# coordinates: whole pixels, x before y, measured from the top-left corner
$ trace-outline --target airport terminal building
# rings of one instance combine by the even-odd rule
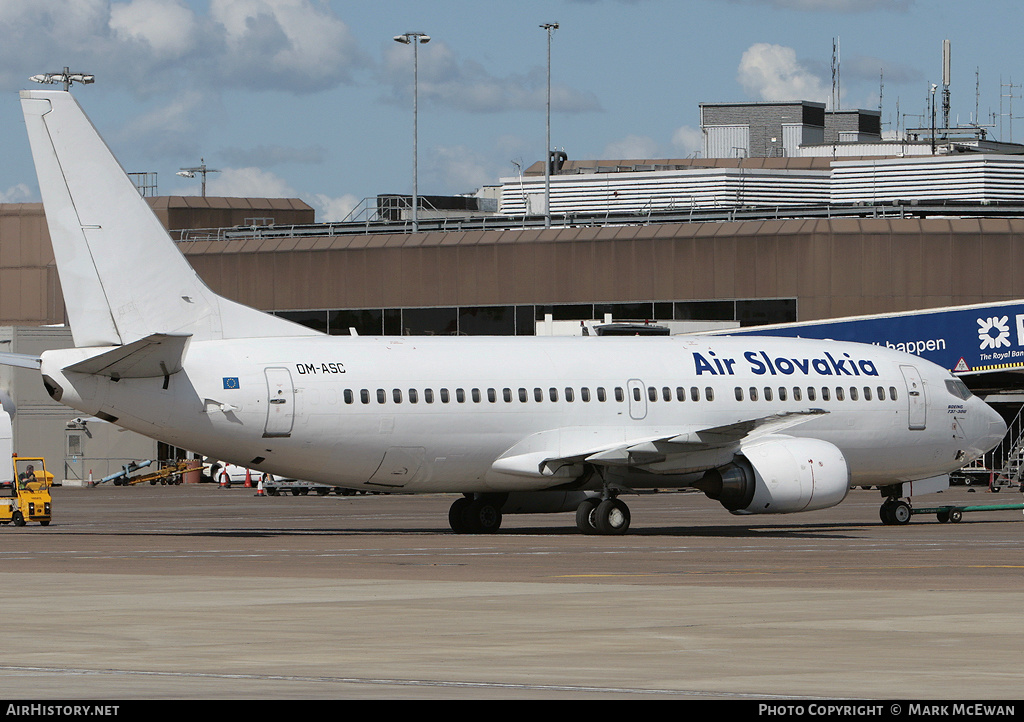
[[[939,153],[887,155],[869,114],[840,119],[854,130],[792,129],[754,140],[766,149],[760,158],[751,146],[738,158],[555,161],[549,202],[543,196],[543,163],[467,198],[422,200],[417,232],[412,229],[407,198],[381,195],[374,213],[342,223],[316,224],[312,208],[298,199],[155,197],[147,199],[201,278],[217,293],[331,334],[390,335],[533,335],[545,320],[701,321],[747,326],[1024,299],[1024,147],[922,142]],[[9,351],[33,353],[40,344],[72,345],[64,324],[64,306],[41,204],[4,204],[0,206],[0,321]],[[70,439],[75,412],[51,403],[19,369],[0,372],[0,386],[15,409],[15,447],[25,455],[47,455],[56,477],[87,473],[92,458]],[[140,437],[128,444],[122,434],[117,451],[96,451],[94,474],[99,477],[126,459],[157,458],[172,452]],[[738,143],[736,109],[728,108],[728,129],[704,131],[712,142]],[[825,116],[802,104],[798,115],[811,124]],[[791,148],[799,136],[807,155],[770,154]],[[781,114],[793,111],[792,104],[779,104]],[[837,155],[814,154],[824,146]],[[771,110],[751,104],[759,115]]]

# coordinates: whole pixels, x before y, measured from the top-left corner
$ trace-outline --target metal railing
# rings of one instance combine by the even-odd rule
[[[686,223],[718,223],[742,221],[861,218],[882,219],[918,218],[1024,218],[1024,203],[1002,202],[932,202],[898,201],[890,203],[795,206],[704,208],[695,206],[657,210],[650,208],[630,212],[573,213],[551,214],[551,227],[595,227]],[[374,210],[361,206],[340,222],[299,225],[258,225],[221,228],[173,230],[181,242],[259,238],[412,233],[412,218],[388,218],[378,205]],[[512,216],[488,214],[473,216],[420,217],[418,223],[420,233],[502,230],[545,229],[544,215]],[[439,214],[444,211],[429,210]]]

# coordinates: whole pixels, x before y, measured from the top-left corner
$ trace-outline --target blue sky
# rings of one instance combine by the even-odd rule
[[[161,195],[199,195],[199,181],[176,177],[175,171],[200,162],[223,172],[209,176],[208,195],[299,197],[314,205],[319,220],[338,220],[363,198],[382,193],[410,193],[412,186],[412,49],[391,40],[396,34],[421,30],[433,38],[419,49],[419,193],[424,194],[470,193],[544,157],[546,36],[541,23],[559,22],[552,41],[552,144],[573,159],[685,157],[700,149],[699,102],[802,99],[830,101],[833,39],[840,41],[842,107],[878,109],[881,71],[884,129],[896,129],[898,100],[901,115],[926,113],[930,83],[941,83],[941,41],[952,40],[952,122],[969,123],[976,114],[1002,140],[1024,141],[1024,58],[1021,35],[1024,6],[1019,0],[986,0],[971,4],[942,0],[523,0],[513,2],[447,0],[0,0],[0,203],[39,200],[17,95],[31,75],[63,68],[96,74],[96,83],[73,91],[127,170],[157,172]],[[914,117],[899,120],[899,125],[929,124]],[[1011,93],[1016,138],[1010,130]]]

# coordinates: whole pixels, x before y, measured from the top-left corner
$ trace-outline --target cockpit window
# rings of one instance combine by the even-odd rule
[[[947,379],[945,382],[947,389],[951,394],[963,400],[969,399],[972,395],[971,391],[968,388],[961,380],[953,378],[955,379]]]

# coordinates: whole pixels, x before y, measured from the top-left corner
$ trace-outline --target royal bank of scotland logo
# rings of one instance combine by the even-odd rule
[[[1010,346],[1010,332],[1008,324],[1008,316],[992,317],[985,319],[978,318],[979,330],[980,349],[984,350],[988,348],[995,349],[1005,346]]]

